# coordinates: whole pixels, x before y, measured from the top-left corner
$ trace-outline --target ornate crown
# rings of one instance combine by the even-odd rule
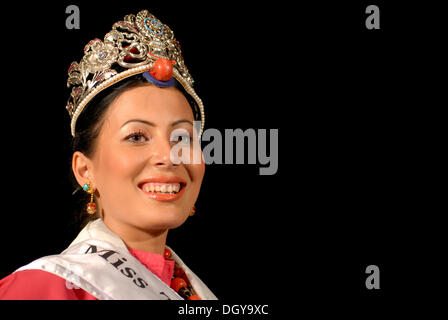
[[[203,130],[205,118],[203,103],[193,89],[193,79],[184,63],[179,42],[174,38],[174,34],[168,26],[162,23],[146,10],[142,10],[136,15],[131,14],[125,16],[123,21],[116,22],[113,26],[111,31],[105,35],[104,40],[96,39],[91,40],[84,48],[84,55],[80,62],[72,62],[68,70],[67,87],[72,89],[66,108],[71,118],[71,132],[74,137],[77,118],[96,94],[122,80],[131,76],[142,73],[147,80],[161,87],[169,86],[174,83],[173,77],[182,85],[186,92],[192,96],[198,107],[201,120],[200,136]]]

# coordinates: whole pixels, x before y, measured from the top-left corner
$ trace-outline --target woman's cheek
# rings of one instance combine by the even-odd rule
[[[144,159],[142,155],[138,153],[128,150],[124,148],[117,148],[115,149],[110,148],[106,149],[103,149],[102,162],[101,160],[100,166],[104,168],[103,175],[108,176],[113,176],[118,177],[122,179],[133,178],[140,170],[143,165],[144,167]]]
[[[192,181],[194,182],[196,187],[194,187],[196,188],[198,193],[205,173],[205,164],[206,163],[202,162],[199,164],[191,164],[187,165],[187,169],[190,173]]]

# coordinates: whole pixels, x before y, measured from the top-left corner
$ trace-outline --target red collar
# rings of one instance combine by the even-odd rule
[[[174,268],[175,262],[172,260],[168,260],[162,255],[135,249],[129,249],[129,252],[145,266],[149,270],[157,276],[164,282],[170,287],[172,277],[174,273]]]

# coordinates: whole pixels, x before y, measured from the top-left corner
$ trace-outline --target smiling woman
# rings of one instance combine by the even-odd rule
[[[93,153],[88,157],[82,151],[76,150],[73,156],[73,171],[79,186],[90,181],[94,189],[98,216],[109,226],[114,226],[114,231],[127,240],[128,244],[135,248],[163,254],[166,235],[168,229],[177,227],[185,221],[192,209],[197,198],[205,168],[204,163],[196,164],[172,164],[170,157],[171,148],[176,142],[171,141],[171,132],[175,129],[181,128],[192,134],[193,113],[186,98],[179,90],[174,88],[160,88],[151,84],[140,83],[117,96],[108,107],[100,120]],[[155,238],[147,239],[135,231],[142,229],[158,234]],[[172,190],[178,186],[178,193]]]
[[[170,135],[173,130],[181,128],[192,134],[193,127],[192,122],[197,116],[193,116],[193,101],[177,81],[170,88],[160,88],[149,83],[140,75],[123,80],[113,87],[102,92],[90,102],[96,106],[86,108],[78,119],[76,126],[77,130],[73,140],[73,164],[74,181],[76,185],[81,186],[82,179],[75,177],[77,170],[74,166],[81,161],[92,159],[103,159],[101,168],[109,173],[108,176],[122,168],[120,160],[136,155],[135,150],[139,154],[152,155],[152,161],[158,153],[170,151],[165,148],[164,143],[169,144],[168,149],[175,143]],[[98,211],[93,214],[88,214],[86,210],[81,210],[81,218],[83,225],[100,217],[104,219],[105,210],[98,203]],[[93,184],[97,190],[94,195],[97,203],[101,201],[100,191],[105,189],[99,187],[98,182]],[[121,185],[114,185],[111,190],[120,194],[129,201],[133,198],[126,198],[124,193],[119,192]],[[162,162],[170,162],[169,154],[165,153]],[[112,145],[110,139],[113,135],[119,143]],[[162,199],[161,191],[152,195]],[[195,168],[199,166],[184,165],[185,168]],[[192,141],[191,147],[197,147],[197,143]],[[162,140],[162,145],[154,145]],[[195,205],[193,201],[189,210]],[[101,154],[95,151],[101,149]],[[158,165],[159,169],[164,165]],[[77,169],[86,170],[81,167]],[[200,167],[204,167],[203,163]],[[112,198],[116,199],[116,195]]]
[[[203,130],[204,116],[202,102],[193,90],[193,82],[183,61],[178,44],[171,30],[144,9],[136,15],[129,15],[115,24],[104,40],[94,39],[84,48],[84,56],[79,64],[75,62],[70,66],[68,84],[72,89],[67,108],[70,116],[73,141],[72,172],[78,188],[87,192],[90,200],[83,211],[83,217],[87,217],[84,228],[68,248],[62,254],[39,258],[0,281],[0,299],[184,299],[217,299],[208,288],[166,244],[168,231],[183,224],[192,213],[200,190],[205,168],[204,162],[173,163],[170,155],[172,149],[180,140],[171,133],[178,131],[187,132],[192,138],[195,120],[200,120]],[[190,150],[200,150],[194,138],[189,145]]]

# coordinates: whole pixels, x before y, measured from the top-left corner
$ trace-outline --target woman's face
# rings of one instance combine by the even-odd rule
[[[178,142],[171,139],[173,130],[182,128],[193,138],[193,113],[186,99],[181,92],[174,88],[160,88],[149,85],[126,90],[108,107],[98,139],[95,152],[91,160],[92,164],[91,175],[97,192],[95,193],[99,212],[106,224],[118,225],[137,228],[141,230],[162,231],[180,226],[188,217],[198,196],[205,169],[203,159],[197,164],[173,164],[170,157],[171,148]],[[193,156],[193,145],[199,148],[197,141],[192,141],[189,148]]]

